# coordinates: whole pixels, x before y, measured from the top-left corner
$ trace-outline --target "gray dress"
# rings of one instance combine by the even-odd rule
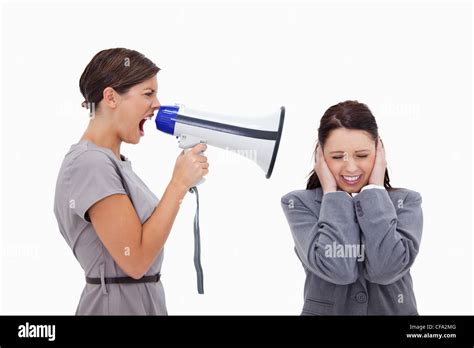
[[[71,146],[63,161],[57,180],[55,193],[54,212],[62,235],[72,250],[84,271],[85,276],[98,278],[127,276],[113,259],[99,238],[87,214],[88,209],[95,203],[113,194],[128,194],[142,224],[149,218],[160,201],[134,172],[130,161],[121,154],[122,160],[118,160],[110,149],[97,146],[90,141],[84,140]],[[153,283],[121,284],[85,284],[75,315],[167,315],[164,291],[161,281]],[[156,258],[146,275],[154,275],[162,269],[163,250]]]

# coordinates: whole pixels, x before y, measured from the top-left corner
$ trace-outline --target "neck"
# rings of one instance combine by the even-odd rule
[[[97,118],[97,115],[95,118],[90,120],[88,127],[81,138],[81,140],[88,140],[100,147],[110,148],[112,151],[119,160],[121,160],[120,152],[121,140],[113,131],[111,125],[107,125],[104,121]]]

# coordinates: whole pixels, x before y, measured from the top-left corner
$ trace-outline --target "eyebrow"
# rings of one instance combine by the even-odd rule
[[[356,153],[363,152],[370,152],[370,150],[369,149],[365,149],[363,150],[359,150],[355,151]],[[342,154],[346,152],[343,151],[334,151],[330,152],[330,154],[337,153],[342,153]]]
[[[150,87],[143,89],[145,90],[151,90],[152,93],[156,91],[152,88],[148,88]]]

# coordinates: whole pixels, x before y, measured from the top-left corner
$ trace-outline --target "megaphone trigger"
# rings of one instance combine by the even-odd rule
[[[200,143],[206,143],[206,141],[200,138],[191,135],[185,134],[181,134],[179,137],[179,147],[185,149],[190,149]]]

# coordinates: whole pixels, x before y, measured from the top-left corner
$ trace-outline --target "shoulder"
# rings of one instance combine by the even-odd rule
[[[321,201],[322,193],[322,188],[315,188],[317,189],[305,190],[298,190],[292,191],[286,194],[281,197],[281,203],[287,205],[291,203],[296,204],[301,204],[309,207],[314,206],[314,201]]]
[[[112,151],[106,148],[100,147],[91,142],[86,140],[72,145],[70,151],[65,155],[65,160],[71,164],[80,165],[100,165],[106,163],[113,164],[118,166],[119,162],[117,158],[113,155]]]
[[[93,147],[86,144],[80,144],[84,145],[77,148],[73,151],[68,154],[71,164],[82,166],[92,166],[92,167],[108,165],[118,166],[118,162],[116,158],[106,151],[98,147]]]
[[[68,159],[67,172],[70,177],[82,178],[90,176],[105,175],[121,175],[121,168],[117,160],[107,152],[100,149],[90,148],[82,148],[68,155]]]

